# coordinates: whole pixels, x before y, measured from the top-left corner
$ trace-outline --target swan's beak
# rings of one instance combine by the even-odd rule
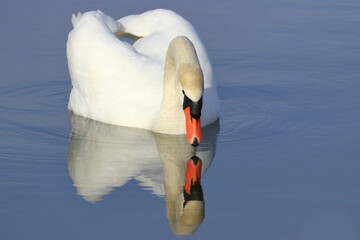
[[[190,111],[190,107],[188,107],[184,109],[186,125],[186,133],[188,142],[194,146],[196,146],[200,144],[202,140],[202,138],[201,123],[200,118],[193,118],[191,115]]]

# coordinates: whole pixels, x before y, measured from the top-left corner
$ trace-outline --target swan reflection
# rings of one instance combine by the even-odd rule
[[[188,235],[194,233],[204,219],[204,205],[202,188],[200,184],[200,178],[207,170],[214,158],[216,146],[216,140],[219,129],[219,123],[217,122],[203,129],[204,142],[196,148],[189,144],[184,135],[173,135],[157,134],[146,130],[109,125],[76,115],[71,113],[72,132],[69,146],[68,159],[69,174],[79,195],[89,202],[94,203],[99,201],[117,187],[123,186],[132,179],[138,180],[139,184],[157,196],[165,197],[166,203],[167,217],[173,232],[177,235]]]

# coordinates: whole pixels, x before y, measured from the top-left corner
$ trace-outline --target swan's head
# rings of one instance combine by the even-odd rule
[[[198,65],[188,64],[182,64],[178,69],[178,77],[180,81],[182,87],[183,99],[183,109],[185,114],[186,128],[187,139],[190,144],[197,146],[202,141],[201,122],[200,122],[202,106],[202,98],[204,90],[204,85],[203,74],[201,69]]]

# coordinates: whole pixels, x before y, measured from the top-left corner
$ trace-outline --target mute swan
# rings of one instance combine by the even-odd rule
[[[69,34],[67,44],[67,53],[68,65],[73,87],[69,99],[68,108],[76,114],[109,124],[146,129],[157,133],[174,134],[187,134],[188,142],[196,147],[201,141],[201,126],[205,126],[219,119],[218,95],[216,86],[212,76],[211,66],[204,47],[191,24],[183,18],[170,10],[157,9],[138,15],[133,15],[122,18],[117,21],[100,11],[93,11],[72,16],[73,29]],[[130,34],[138,38],[132,46],[117,37],[125,34]]]

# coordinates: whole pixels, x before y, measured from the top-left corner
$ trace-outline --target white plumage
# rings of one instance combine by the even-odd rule
[[[67,55],[70,74],[73,86],[69,101],[68,108],[75,113],[92,119],[110,124],[147,129],[152,131],[173,134],[185,134],[185,125],[183,117],[183,113],[172,116],[167,120],[172,122],[174,127],[163,127],[156,124],[160,113],[163,94],[165,56],[170,43],[176,36],[186,36],[194,44],[204,77],[204,86],[203,107],[201,120],[203,127],[217,120],[219,111],[217,90],[212,75],[211,65],[204,47],[192,25],[182,17],[169,10],[158,9],[138,15],[127,16],[116,21],[100,11],[93,11],[82,14],[73,15],[72,19],[73,29],[69,34],[67,45]],[[126,33],[141,37],[132,45],[119,39],[116,35]],[[181,104],[178,111],[182,111]]]

